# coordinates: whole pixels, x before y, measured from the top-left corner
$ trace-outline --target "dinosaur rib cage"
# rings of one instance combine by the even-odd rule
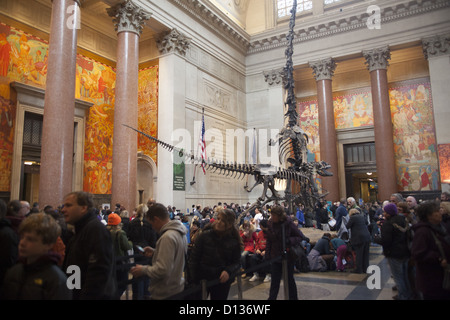
[[[310,180],[310,176],[305,173],[288,169],[277,167],[270,165],[256,165],[248,164],[230,163],[210,161],[205,163],[205,168],[209,170],[213,173],[219,172],[219,173],[230,177],[239,179],[244,177],[248,175],[254,175],[258,174],[263,176],[266,175],[270,175],[276,179],[297,181],[298,182],[305,182],[305,180]]]

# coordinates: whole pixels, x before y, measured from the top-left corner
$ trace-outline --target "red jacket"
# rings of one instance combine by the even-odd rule
[[[244,236],[244,234],[242,230],[240,232],[241,237],[243,240],[244,247],[244,251],[248,251],[252,253],[254,253],[255,249],[255,244],[257,236],[256,232],[252,232],[251,236],[248,237]]]
[[[265,235],[263,231],[260,231],[257,236],[255,246],[255,251],[259,250],[262,252],[266,250],[266,243],[267,241]]]

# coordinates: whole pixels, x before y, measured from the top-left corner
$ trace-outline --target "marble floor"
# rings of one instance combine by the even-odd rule
[[[349,272],[333,272],[335,271],[321,272],[295,273],[295,278],[297,286],[299,300],[391,300],[397,292],[392,290],[394,282],[391,276],[388,264],[383,254],[381,246],[370,246],[370,265],[374,265],[379,267],[377,274],[378,278],[375,278],[375,272],[370,274],[357,274]],[[253,282],[249,282],[248,278],[242,280],[242,300],[266,300],[269,294],[270,282],[265,283],[261,280]],[[237,282],[232,285],[229,296],[229,300],[237,300],[239,299]],[[283,301],[284,295],[283,284],[281,284],[278,299]],[[377,288],[370,289],[376,282],[381,286]]]
[[[379,267],[377,282],[380,287],[371,289],[368,287],[375,281],[371,281],[373,274],[359,274],[348,272],[337,272],[333,271],[321,272],[295,273],[295,278],[297,285],[298,296],[299,300],[364,300],[368,301],[381,300],[393,300],[393,296],[398,292],[392,290],[394,282],[391,276],[387,261],[382,253],[382,247],[377,245],[371,245],[370,250],[370,265]],[[242,296],[242,301],[260,300],[267,300],[269,294],[270,282],[265,283],[262,279],[254,282],[249,281],[250,277],[241,280]],[[240,300],[237,281],[232,284],[229,295],[227,300],[236,302]],[[123,300],[132,300],[132,295],[131,286],[129,286],[127,292],[120,298]],[[283,281],[281,283],[278,300],[284,300],[284,296]]]

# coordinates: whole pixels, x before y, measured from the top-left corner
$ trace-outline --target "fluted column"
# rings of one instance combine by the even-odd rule
[[[388,88],[387,69],[390,58],[390,50],[388,46],[371,50],[363,51],[363,55],[366,59],[366,63],[370,72],[374,122],[375,145],[378,181],[378,199],[382,201],[390,198],[391,194],[397,192],[394,150],[393,135],[393,126],[391,116],[389,94]]]
[[[131,210],[136,207],[137,191],[137,136],[136,132],[124,126],[124,123],[134,128],[138,128],[138,77],[139,55],[139,37],[142,30],[143,21],[150,19],[150,15],[130,1],[126,1],[108,9],[108,14],[113,18],[118,36],[114,115],[112,174],[112,205],[119,203],[127,209]]]
[[[325,199],[332,201],[339,201],[339,184],[338,169],[337,138],[335,124],[332,91],[332,78],[336,65],[334,60],[330,58],[313,62],[310,62],[310,66],[313,70],[317,86],[318,106],[320,152],[320,159],[331,165],[331,169],[327,171],[333,172],[333,176],[327,177],[322,177],[322,186],[325,192],[329,192]]]
[[[76,64],[77,30],[80,13],[80,2],[72,0],[52,0],[52,6],[51,23],[45,98],[42,137],[41,160],[39,190],[39,200],[40,206],[51,205],[55,207],[62,203],[64,195],[72,191],[72,175],[74,147],[73,146],[75,99],[75,80]]]

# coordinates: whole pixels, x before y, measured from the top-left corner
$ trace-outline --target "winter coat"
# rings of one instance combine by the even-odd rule
[[[255,249],[255,244],[257,236],[257,233],[253,230],[248,231],[250,232],[249,236],[247,236],[244,234],[244,230],[240,230],[240,235],[243,241],[244,247],[244,251],[248,251],[249,252],[254,253]]]
[[[159,232],[160,236],[156,244],[155,250],[152,257],[152,266],[147,266],[143,269],[146,276],[150,277],[150,286],[149,290],[151,294],[152,299],[159,300],[165,299],[179,293],[184,290],[184,285],[185,281],[183,275],[185,263],[185,259],[187,252],[187,241],[186,237],[187,231],[186,227],[178,220],[171,220],[163,226]]]
[[[0,222],[0,288],[1,288],[6,271],[16,263],[18,256],[18,251],[19,237],[17,233],[12,228],[10,220],[6,219],[2,219]]]
[[[156,232],[152,227],[148,220],[140,217],[136,217],[135,219],[131,220],[127,232],[128,238],[133,244],[134,253],[138,253],[139,251],[136,246],[139,246],[143,248],[149,246],[155,248],[158,236]],[[143,265],[151,264],[151,259],[143,255],[136,255],[135,258],[136,263]]]
[[[138,245],[143,247],[149,246],[153,248],[156,246],[157,236],[158,238],[156,231],[152,227],[150,223],[145,219],[135,218],[130,222],[127,233],[129,239],[133,244],[134,246]],[[135,247],[135,252],[139,252],[136,249]]]
[[[66,274],[57,266],[60,256],[55,253],[51,253],[42,256],[32,264],[26,264],[25,261],[21,261],[8,270],[5,278],[3,290],[1,298],[7,300],[70,300],[72,297],[72,292],[66,284],[67,278]]]
[[[126,256],[128,255],[127,251],[132,249],[133,245],[131,241],[129,241],[125,232],[126,231],[120,230],[112,230],[111,228],[110,232],[113,243],[113,247],[116,259],[120,257]]]
[[[330,247],[330,238],[323,236],[322,238],[318,240],[313,249],[317,250],[320,254],[321,255],[331,254]]]
[[[367,220],[363,214],[359,213],[360,214],[355,214],[350,217],[348,222],[345,227],[350,231],[350,241],[352,245],[358,246],[370,241],[371,239],[367,224]]]
[[[290,217],[286,217],[284,221],[275,223],[271,220],[268,221],[268,230],[266,235],[267,239],[266,252],[266,259],[271,260],[283,255],[283,251],[282,234],[282,229],[284,225],[285,231],[286,242],[285,244],[288,249],[290,246],[299,245],[303,239],[302,234],[296,225],[295,225]]]
[[[99,221],[94,212],[88,212],[78,221],[74,224],[75,230],[75,234],[70,240],[66,248],[66,254],[63,265],[63,271],[66,271],[68,267],[74,265],[80,267],[81,289],[73,289],[73,297],[75,300],[96,299],[111,299],[115,289],[115,278],[113,271],[113,248],[110,233],[102,222]]]
[[[12,229],[17,233],[15,234],[19,234],[19,227],[21,223],[24,219],[25,217],[7,216],[6,215],[5,219],[9,220],[11,224]]]
[[[341,226],[341,224],[343,221],[343,217],[348,215],[348,212],[346,208],[343,204],[340,204],[338,208],[336,210],[336,223],[335,228],[336,230],[340,230]]]
[[[220,234],[213,229],[213,227],[206,227],[199,235],[196,240],[191,256],[189,268],[194,283],[199,283],[201,279],[212,280],[219,279],[221,272],[226,271],[230,277],[229,281],[230,283],[234,281],[234,275],[240,270],[241,245],[239,239],[233,237],[232,233]]]
[[[256,241],[255,244],[255,252],[258,250],[262,252],[266,250],[266,246],[267,242],[266,236],[264,231],[260,231],[257,235]]]
[[[315,217],[318,229],[322,229],[322,224],[327,224],[329,220],[329,218],[327,210],[321,207],[319,207],[315,209]]]
[[[321,256],[320,252],[315,249],[312,249],[308,255],[307,258],[310,269],[310,271],[318,271],[323,272],[328,270],[327,265],[325,261]]]
[[[414,235],[412,243],[411,253],[416,265],[416,281],[417,287],[421,292],[429,297],[435,297],[438,299],[450,299],[450,291],[446,291],[442,288],[443,276],[444,275],[443,268],[440,264],[441,255],[437,245],[433,237],[433,233],[435,234],[442,244],[446,257],[447,263],[450,263],[450,247],[449,240],[444,240],[450,236],[437,226],[434,226],[427,222],[420,221],[413,225]]]
[[[381,237],[375,237],[374,239],[376,243],[382,245],[384,255],[389,258],[402,259],[408,258],[410,254],[407,243],[407,237],[406,233],[401,231],[397,226],[402,228],[406,228],[407,224],[405,216],[398,214],[384,221],[381,230]]]

